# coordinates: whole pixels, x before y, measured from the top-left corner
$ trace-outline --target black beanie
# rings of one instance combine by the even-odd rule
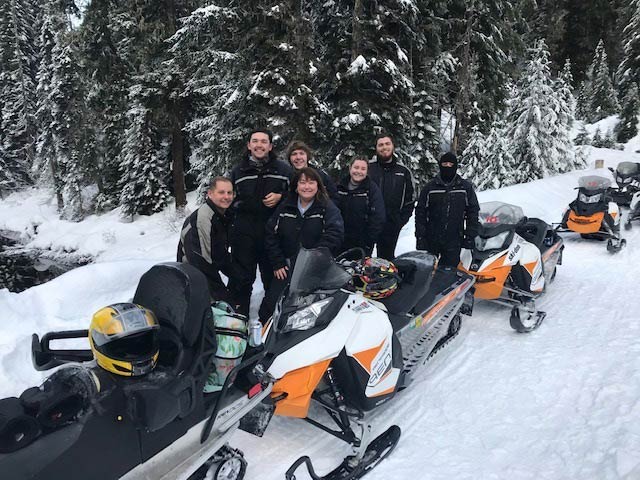
[[[450,152],[448,152],[441,156],[439,161],[440,175],[443,181],[448,182],[452,181],[456,174],[458,165],[458,161],[456,155]],[[454,165],[451,167],[443,167],[442,163],[450,162]]]

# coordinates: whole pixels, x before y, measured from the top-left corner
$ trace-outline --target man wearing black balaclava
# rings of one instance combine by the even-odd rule
[[[456,156],[451,152],[443,154],[439,161],[440,172],[435,178],[428,182],[421,192],[415,210],[415,217],[417,248],[421,250],[426,250],[439,257],[439,266],[457,267],[460,260],[460,248],[472,248],[479,224],[478,218],[479,204],[471,183],[461,178],[457,173],[458,162]]]

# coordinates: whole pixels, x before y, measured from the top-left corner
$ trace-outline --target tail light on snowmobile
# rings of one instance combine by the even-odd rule
[[[593,195],[586,195],[583,193],[579,193],[578,198],[579,201],[586,204],[593,204],[597,203],[601,201],[603,196],[602,193],[600,193]]]
[[[505,243],[508,239],[511,232],[509,231],[505,231],[498,234],[488,238],[485,238],[478,236],[475,237],[475,246],[478,251],[484,251],[498,249],[502,248]]]
[[[298,331],[309,330],[315,326],[322,313],[333,300],[334,298],[330,297],[314,303],[294,313],[287,318],[286,323],[282,331],[284,333],[292,331]]]

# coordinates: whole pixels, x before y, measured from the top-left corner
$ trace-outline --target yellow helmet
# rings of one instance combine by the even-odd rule
[[[158,333],[159,325],[153,312],[141,306],[131,303],[120,303],[104,307],[94,314],[89,329],[88,335],[91,348],[98,365],[110,372],[124,376],[135,376],[144,375],[152,371],[156,364],[159,352]]]

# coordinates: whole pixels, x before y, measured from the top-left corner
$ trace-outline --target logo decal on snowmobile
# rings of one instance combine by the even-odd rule
[[[369,309],[370,305],[368,302],[365,301],[363,302],[352,309],[354,313],[359,313],[363,311],[365,311]]]
[[[386,375],[391,368],[392,361],[391,346],[391,342],[386,341],[383,347],[373,360],[371,367],[371,374],[367,386],[370,387],[376,386]]]
[[[509,253],[508,258],[508,262],[511,262],[515,257],[520,250],[521,248],[521,244],[519,240],[518,243],[514,246],[513,250]]]

